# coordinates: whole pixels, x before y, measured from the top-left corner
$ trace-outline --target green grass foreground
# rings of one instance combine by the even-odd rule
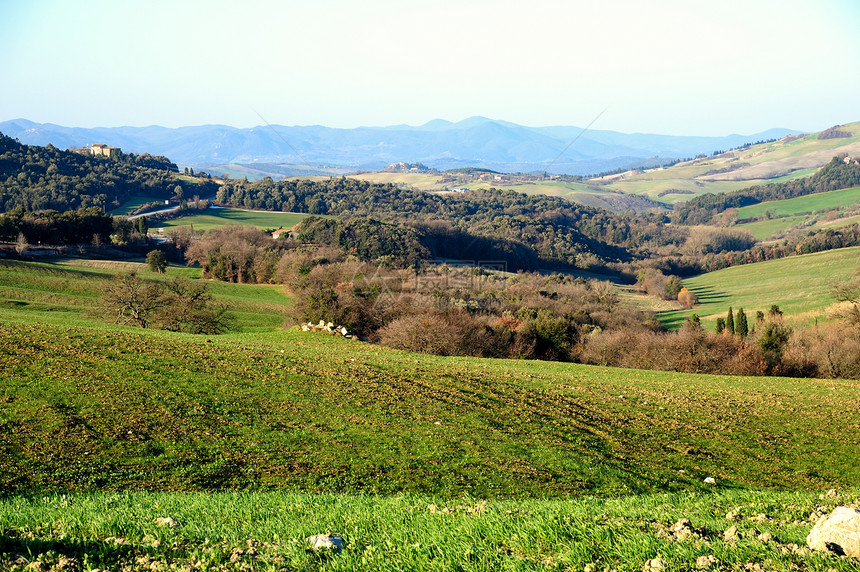
[[[704,489],[703,478],[713,476],[722,486],[824,489],[860,483],[855,444],[860,441],[860,381],[712,376],[606,368],[547,362],[442,357],[408,353],[332,336],[281,329],[289,298],[281,288],[212,282],[209,289],[237,317],[236,331],[218,336],[199,336],[115,326],[95,313],[99,291],[119,269],[141,268],[140,264],[60,259],[57,263],[0,263],[0,491],[135,490],[291,490],[386,494],[404,492],[485,498],[617,495]],[[199,269],[170,267],[170,275],[199,276]]]
[[[744,492],[719,490],[711,493],[554,501],[526,500],[477,501],[467,498],[454,501],[415,495],[384,497],[282,493],[155,494],[151,493],[10,497],[0,501],[0,565],[5,570],[20,570],[36,560],[48,567],[77,565],[82,570],[346,570],[580,570],[638,572],[648,559],[665,558],[668,570],[781,570],[857,571],[856,560],[806,550],[805,538],[819,514],[860,499],[857,491],[830,497],[809,493]],[[310,550],[304,539],[315,534],[338,534],[346,545],[341,553]],[[688,533],[672,531],[679,519],[689,519]],[[156,525],[156,518],[174,518],[178,527]],[[737,538],[729,541],[724,532],[736,526]]]
[[[710,475],[725,487],[825,488],[851,486],[860,481],[855,445],[860,441],[860,385],[858,381],[724,377],[606,368],[547,362],[436,357],[402,352],[326,335],[291,331],[206,337],[151,331],[27,323],[0,315],[0,489],[7,491],[292,489],[309,491],[390,494],[404,491],[444,495],[547,497],[590,494],[619,495],[708,488],[701,481]]]

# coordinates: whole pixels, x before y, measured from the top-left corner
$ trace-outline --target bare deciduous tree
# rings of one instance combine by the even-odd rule
[[[164,300],[162,288],[159,284],[143,280],[134,273],[120,273],[115,276],[115,281],[106,288],[102,297],[102,305],[105,311],[114,318],[115,323],[122,324],[133,324],[146,329],[151,323],[157,310],[162,307]]]

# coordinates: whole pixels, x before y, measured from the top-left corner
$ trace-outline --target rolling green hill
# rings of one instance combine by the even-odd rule
[[[170,266],[164,276],[150,272],[144,262],[120,262],[96,260],[60,259],[50,263],[0,261],[0,308],[24,321],[36,321],[70,325],[109,327],[95,312],[100,294],[117,272],[136,272],[149,280],[167,280],[180,275],[194,280],[200,277],[200,269]],[[217,281],[207,281],[207,291],[213,295],[216,302],[227,305],[234,320],[233,329],[239,332],[272,331],[284,326],[285,310],[294,303],[281,287],[266,285],[240,285]]]
[[[841,190],[818,193],[800,197],[778,201],[771,201],[743,207],[738,210],[738,219],[740,222],[770,216],[770,218],[811,213],[815,211],[831,210],[856,204],[860,198],[860,186]]]
[[[661,321],[670,326],[676,326],[694,313],[698,314],[707,328],[712,328],[717,317],[724,317],[730,305],[736,310],[741,306],[748,315],[754,316],[756,310],[766,312],[772,304],[778,304],[789,321],[805,325],[828,319],[827,310],[835,303],[829,293],[832,283],[852,277],[860,261],[860,248],[853,247],[738,266],[704,274],[683,280],[684,285],[697,295],[701,303],[690,310],[667,312],[661,315]]]
[[[703,376],[540,362],[436,357],[401,352],[321,334],[281,330],[274,325],[220,336],[198,336],[111,326],[84,309],[93,306],[98,284],[114,269],[5,262],[0,315],[0,429],[0,485],[5,491],[104,489],[202,490],[279,488],[309,491],[392,493],[406,491],[445,495],[544,497],[592,494],[613,495],[702,489],[702,479],[711,475],[726,487],[827,488],[856,484],[860,469],[852,459],[860,413],[856,381]],[[284,298],[260,287],[224,285],[233,299],[230,306],[252,315],[274,310]]]

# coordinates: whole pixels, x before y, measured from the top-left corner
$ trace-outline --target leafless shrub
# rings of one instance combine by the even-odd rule
[[[493,354],[493,337],[486,327],[463,310],[450,312],[429,312],[399,317],[381,329],[378,334],[380,343],[386,346],[409,351],[447,356],[467,355],[484,356]]]

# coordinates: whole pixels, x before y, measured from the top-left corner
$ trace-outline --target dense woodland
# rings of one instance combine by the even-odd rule
[[[225,205],[339,216],[345,219],[372,217],[388,223],[406,224],[419,231],[421,243],[436,256],[464,259],[505,261],[513,270],[550,266],[593,268],[612,262],[630,261],[638,254],[669,244],[680,244],[684,239],[684,233],[666,226],[663,215],[639,214],[619,215],[606,211],[572,203],[556,197],[531,196],[520,193],[490,189],[455,195],[439,195],[346,178],[335,178],[324,181],[273,181],[268,178],[255,182],[233,181],[221,187],[217,195],[218,202]],[[439,232],[445,237],[458,236],[458,245],[471,244],[470,256],[463,256],[461,248],[441,253],[446,241],[440,240]],[[477,246],[499,240],[504,254],[495,249],[488,251]]]
[[[66,211],[94,207],[110,210],[133,196],[145,196],[162,199],[196,194],[207,196],[215,193],[216,185],[208,181],[195,184],[176,178],[178,167],[165,157],[122,153],[117,157],[99,157],[77,152],[60,150],[50,145],[46,147],[25,145],[0,133],[0,211],[9,211],[18,207],[31,212],[46,210]]]

